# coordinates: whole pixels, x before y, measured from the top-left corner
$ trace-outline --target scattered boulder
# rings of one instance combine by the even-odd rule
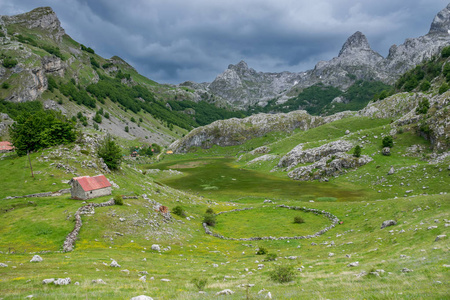
[[[346,135],[350,134],[350,130],[347,129],[345,132],[345,136]]]
[[[110,265],[110,267],[120,267],[120,265],[114,260],[113,259]]]
[[[395,225],[398,223],[394,220],[387,220],[383,222],[381,226],[381,230],[382,229],[386,227]]]
[[[32,259],[31,258],[30,262],[40,262],[44,260],[38,255],[34,255]]]
[[[234,291],[233,291],[229,289],[225,289],[221,291],[216,293],[215,295],[217,296],[222,295],[230,295],[234,294]]]
[[[395,172],[395,170],[393,166],[392,165],[389,171],[388,170],[388,175],[393,175]]]
[[[169,282],[172,280],[168,279],[161,279],[162,282]]]
[[[446,238],[446,235],[438,235],[435,240],[435,242],[436,242],[445,238]]]
[[[145,275],[141,277],[140,276],[139,281],[140,281],[145,283],[146,281],[146,275]]]
[[[385,156],[390,156],[391,154],[390,150],[392,150],[388,147],[384,147],[382,150],[382,154]]]
[[[107,283],[102,280],[102,279],[98,279],[96,280],[92,280],[92,283],[95,284],[105,284]]]
[[[347,267],[355,267],[359,266],[359,262],[355,262],[348,264]]]
[[[0,267],[8,267],[8,265],[3,263],[0,263]]]
[[[130,299],[131,300],[152,300],[154,299],[150,297],[145,295],[139,295],[141,296],[137,296]]]
[[[44,279],[42,282],[42,284],[49,284],[54,282],[56,280],[53,278],[49,278],[51,279]]]
[[[161,249],[159,245],[155,244],[154,243],[151,247],[152,250],[157,251],[161,251]]]
[[[401,271],[404,273],[414,272],[413,271],[413,270],[407,268],[403,268]]]
[[[71,283],[71,279],[69,278],[59,278],[53,282],[56,285],[69,285]]]

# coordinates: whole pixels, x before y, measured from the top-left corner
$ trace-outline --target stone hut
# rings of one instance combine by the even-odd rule
[[[69,183],[71,186],[71,199],[85,200],[107,195],[111,195],[112,190],[111,185],[107,178],[103,175],[98,175],[93,177],[85,176],[72,178]]]

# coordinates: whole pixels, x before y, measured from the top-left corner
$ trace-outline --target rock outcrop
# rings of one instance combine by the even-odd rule
[[[341,119],[353,115],[350,112],[342,113],[327,117],[310,116],[305,110],[291,112],[286,114],[258,114],[242,119],[232,118],[232,119],[216,121],[206,126],[200,127],[193,130],[184,137],[171,144],[168,148],[177,153],[183,153],[194,147],[210,148],[214,145],[225,146],[239,145],[250,139],[262,136],[267,133],[275,131],[282,132],[291,132],[295,129],[307,130],[324,124],[332,121]]]

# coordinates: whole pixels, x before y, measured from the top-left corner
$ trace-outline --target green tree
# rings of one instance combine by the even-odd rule
[[[98,112],[97,112],[93,119],[96,123],[101,123],[102,121],[102,117],[100,113]]]
[[[427,80],[426,80],[422,82],[420,86],[420,90],[424,92],[428,91],[430,89],[431,85],[429,81]]]
[[[120,147],[117,145],[112,136],[108,134],[101,142],[98,147],[97,152],[98,157],[102,158],[105,163],[111,170],[115,170],[119,167],[122,160],[122,156]]]
[[[355,147],[353,152],[353,156],[359,158],[361,155],[361,150],[362,150],[360,146],[358,145],[356,146]]]
[[[383,138],[382,143],[383,148],[386,147],[392,148],[394,144],[393,141],[393,137],[391,136],[387,136]]]
[[[444,47],[442,50],[441,54],[443,58],[445,58],[450,57],[450,46],[446,46],[448,47]]]
[[[425,98],[421,100],[420,100],[416,109],[416,113],[419,114],[426,114],[428,111],[430,107],[429,99]]]
[[[439,94],[442,94],[446,92],[449,88],[448,84],[447,83],[443,83],[439,89]]]
[[[25,155],[29,151],[35,151],[44,148],[61,144],[65,144],[76,141],[76,133],[72,122],[67,120],[61,113],[53,111],[39,111],[34,113],[26,112],[16,118],[16,123],[10,126],[9,132],[11,137],[12,142],[19,156]]]

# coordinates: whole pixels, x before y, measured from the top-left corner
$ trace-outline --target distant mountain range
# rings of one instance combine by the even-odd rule
[[[384,83],[391,84],[405,72],[423,61],[439,53],[442,48],[450,44],[450,4],[437,14],[432,23],[429,32],[425,35],[420,37],[407,39],[403,44],[390,46],[388,57],[385,58],[371,48],[365,35],[358,31],[347,39],[337,57],[327,61],[321,61],[317,63],[314,69],[298,73],[286,72],[276,73],[258,72],[251,68],[243,61],[235,65],[230,64],[227,70],[217,76],[213,82],[199,84],[191,82],[182,83],[181,86],[187,86],[210,93],[224,99],[235,106],[243,108],[256,105],[265,106],[269,100],[276,99],[278,103],[282,103],[291,97],[297,96],[299,90],[320,83],[324,85],[336,87],[342,90],[346,90],[358,80],[371,81],[380,81]]]

